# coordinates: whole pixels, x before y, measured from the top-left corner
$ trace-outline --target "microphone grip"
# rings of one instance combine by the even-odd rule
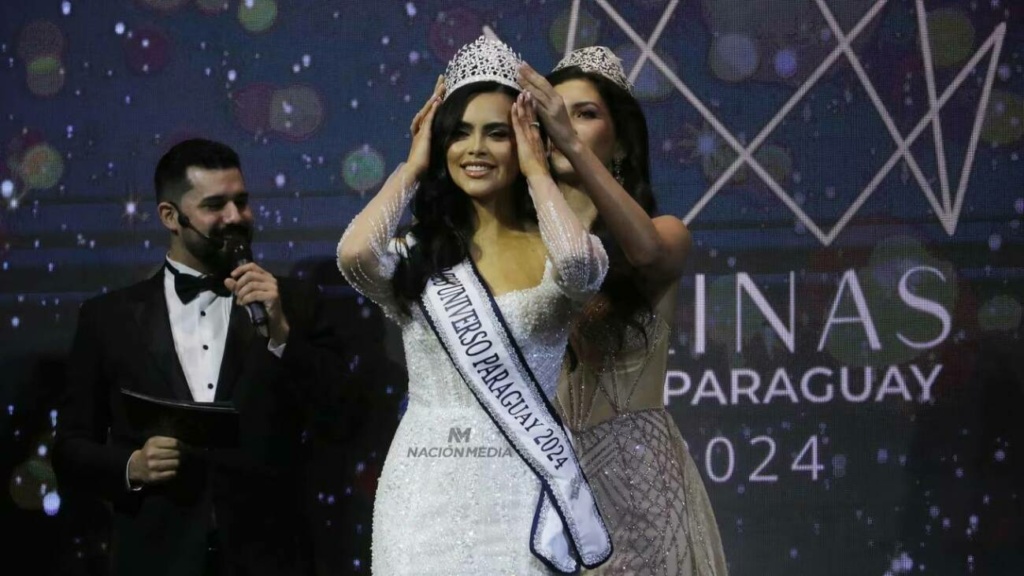
[[[246,308],[249,314],[253,326],[264,329],[262,333],[264,332],[268,323],[268,317],[265,306],[262,302],[252,302],[246,305]],[[250,262],[250,260],[243,258],[239,258],[236,262],[236,268]]]
[[[252,324],[262,336],[266,337],[268,334],[268,316],[265,305],[261,302],[252,302],[245,305]],[[228,246],[235,268],[242,266],[251,262],[251,252],[247,245],[240,242],[235,242],[229,241]]]
[[[265,328],[268,323],[268,318],[265,306],[262,302],[253,302],[246,305],[248,311],[253,325],[258,328],[262,327]]]

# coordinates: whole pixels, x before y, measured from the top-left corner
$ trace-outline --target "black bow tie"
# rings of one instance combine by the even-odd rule
[[[231,292],[224,286],[223,279],[210,276],[199,277],[177,271],[174,266],[167,264],[166,268],[171,272],[174,277],[175,290],[179,298],[184,305],[194,300],[201,293],[207,291],[211,291],[219,296],[226,297],[231,295]]]

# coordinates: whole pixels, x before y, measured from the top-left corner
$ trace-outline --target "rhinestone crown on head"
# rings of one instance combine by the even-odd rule
[[[459,88],[468,84],[477,82],[492,81],[512,88],[518,91],[521,89],[518,83],[518,72],[522,59],[508,46],[501,41],[480,36],[477,40],[462,47],[448,64],[445,74],[445,98]]]
[[[598,74],[613,82],[628,92],[632,93],[632,85],[625,74],[619,57],[606,47],[600,46],[594,46],[576,49],[563,59],[554,67],[553,72],[568,67],[578,67],[584,72]]]

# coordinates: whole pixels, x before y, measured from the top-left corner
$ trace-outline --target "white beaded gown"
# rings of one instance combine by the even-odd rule
[[[663,407],[663,390],[676,290],[672,289],[644,320],[646,339],[636,329],[629,329],[620,348],[618,333],[603,321],[600,299],[591,301],[580,316],[572,344],[579,353],[578,365],[571,371],[567,361],[559,387],[557,404],[574,438],[576,451],[612,539],[614,552],[609,561],[588,574],[663,576],[727,576],[727,568],[715,515],[698,470],[671,415]]]
[[[403,187],[402,194],[373,209],[372,203],[352,221],[339,243],[339,256],[347,242],[365,248],[354,262],[339,258],[339,267],[352,286],[381,306],[387,315],[401,326],[409,379],[409,401],[384,464],[375,499],[372,538],[372,573],[379,575],[524,575],[552,573],[530,552],[530,533],[541,484],[496,427],[457,372],[417,306],[409,306],[407,313],[397,304],[390,281],[402,249],[393,237],[414,189]],[[599,287],[607,269],[607,257],[598,239],[586,233],[574,236],[564,224],[566,218],[576,218],[566,206],[550,204],[537,207],[541,236],[549,252],[542,281],[534,287],[495,296],[495,300],[525,358],[548,398],[553,401],[573,314]]]

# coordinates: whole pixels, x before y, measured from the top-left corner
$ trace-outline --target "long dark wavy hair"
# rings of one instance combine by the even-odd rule
[[[477,223],[470,197],[453,183],[447,168],[447,152],[459,127],[468,104],[475,96],[485,93],[504,93],[515,99],[518,95],[517,91],[496,82],[478,82],[458,88],[438,106],[431,128],[431,144],[429,166],[419,183],[419,189],[412,203],[413,224],[406,230],[415,241],[407,244],[407,249],[400,259],[392,280],[394,291],[406,312],[410,303],[419,300],[428,279],[441,271],[468,258],[472,235]],[[518,223],[536,223],[537,216],[528,192],[525,178],[521,174],[514,183],[515,216]]]
[[[656,205],[650,182],[647,122],[637,100],[626,90],[599,74],[586,72],[575,66],[560,69],[547,75],[547,80],[554,86],[572,80],[586,80],[596,88],[611,116],[618,144],[624,154],[619,169],[620,181],[627,192],[649,215],[655,215]],[[624,342],[626,331],[631,328],[640,332],[646,340],[647,336],[642,319],[652,312],[652,306],[636,282],[639,275],[627,259],[619,243],[613,237],[599,214],[591,226],[591,232],[600,239],[609,257],[609,270],[599,291],[609,302],[604,320],[612,326],[620,348]],[[575,367],[575,354],[569,349]]]

